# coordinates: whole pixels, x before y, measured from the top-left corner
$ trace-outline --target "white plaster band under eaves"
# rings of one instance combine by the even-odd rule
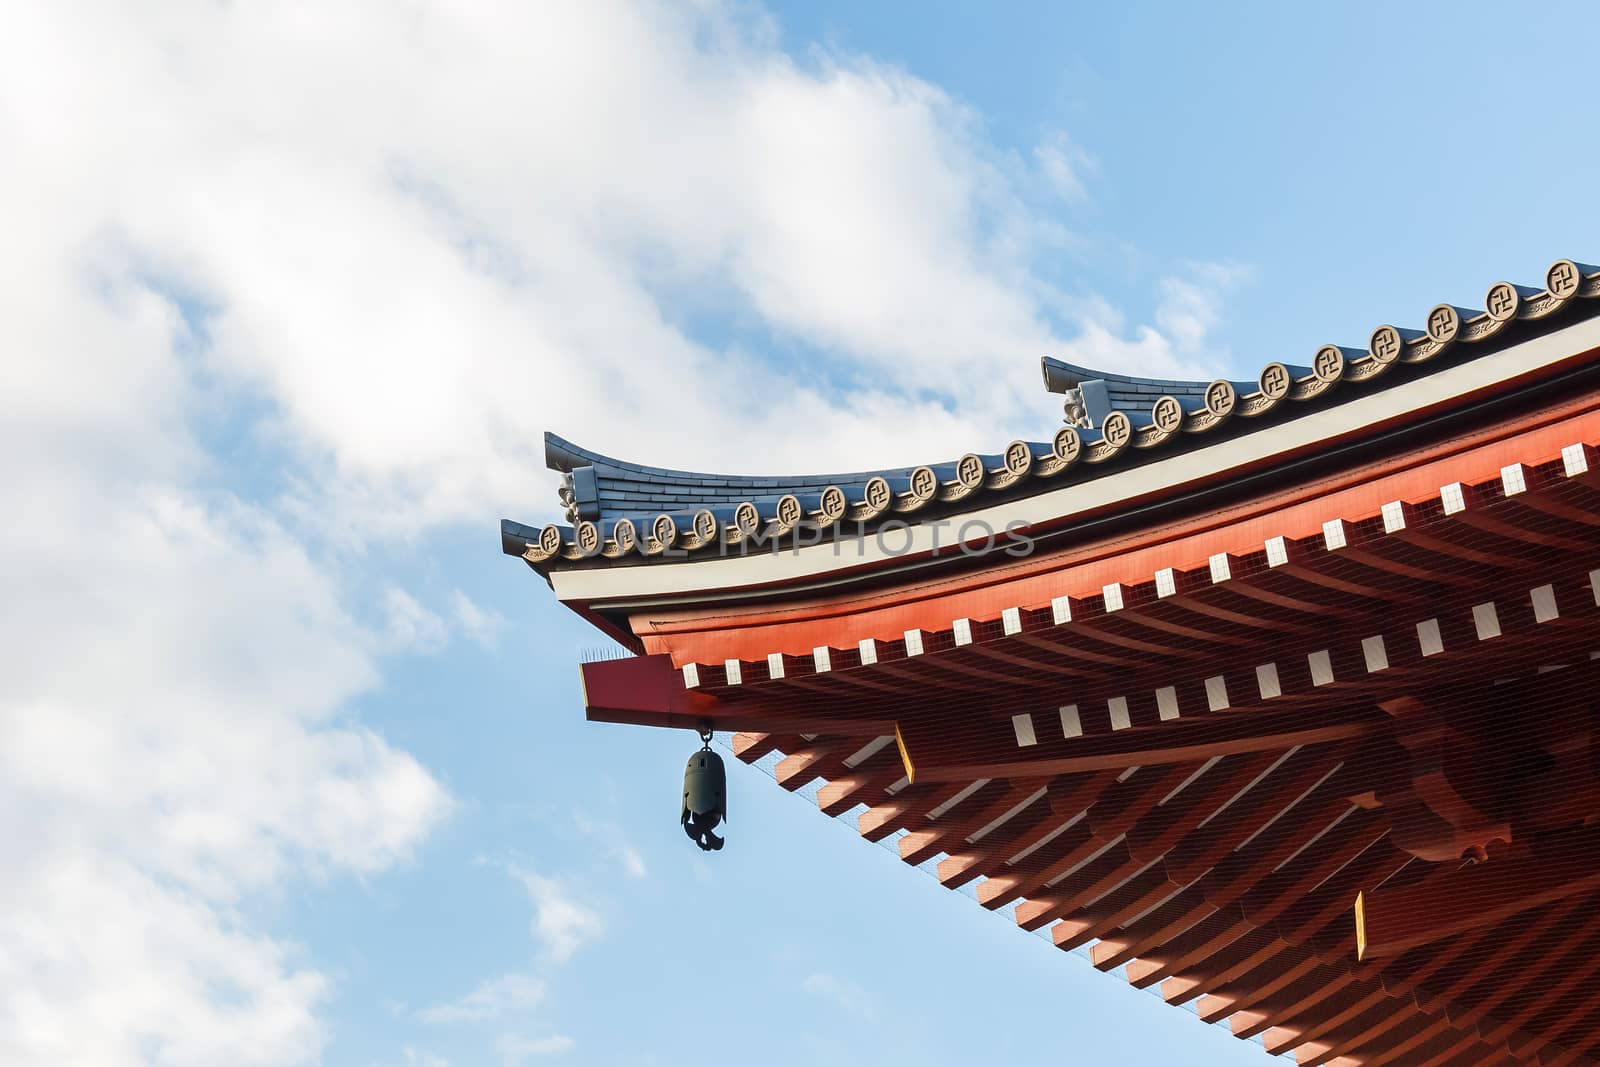
[[[961,521],[982,522],[999,531],[1012,522],[1035,525],[1110,506],[1124,500],[1169,491],[1265,461],[1540,371],[1600,346],[1600,315],[1489,354],[1441,369],[1400,386],[1356,397],[1255,432],[1084,481],[992,507],[961,513]],[[550,575],[553,590],[561,601],[627,600],[783,583],[900,557],[926,555],[937,545],[950,547],[956,528],[948,521],[936,529],[926,524],[913,526],[882,545],[872,536],[839,548],[831,542],[793,550],[662,564],[554,571]]]

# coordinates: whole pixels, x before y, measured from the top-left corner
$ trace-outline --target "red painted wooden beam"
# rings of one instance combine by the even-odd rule
[[[1390,728],[1380,715],[1358,712],[1339,718],[1298,709],[1284,712],[1237,712],[1193,719],[1160,727],[1053,740],[1038,739],[1033,745],[1019,745],[1010,722],[985,718],[901,720],[896,736],[913,782],[1048,775],[1186,762],[1201,762],[1212,757],[1287,749],[1291,747],[1366,737]]]
[[[580,668],[587,719],[592,721],[695,728],[701,720],[710,719],[717,702],[710,696],[687,689],[682,676],[672,665],[670,657],[661,654],[581,664]]]
[[[666,655],[651,655],[582,664],[581,669],[586,715],[589,721],[676,728],[698,729],[704,723],[719,731],[838,733],[848,735],[886,734],[893,731],[893,721],[883,720],[830,718],[807,712],[803,706],[791,713],[768,703],[723,699],[686,687],[683,676]]]
[[[1358,958],[1393,957],[1407,950],[1499,922],[1529,909],[1600,887],[1600,831],[1588,830],[1566,835],[1538,853],[1519,852],[1464,869],[1443,873],[1407,887],[1358,894],[1355,906]]]

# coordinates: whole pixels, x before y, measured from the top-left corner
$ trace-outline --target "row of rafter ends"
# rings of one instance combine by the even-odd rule
[[[902,861],[931,873],[952,890],[973,882],[980,884],[1015,865],[1085,818],[1088,808],[1074,808],[1071,815],[1059,811],[1019,839],[986,851],[981,844],[992,836],[1003,836],[1005,827],[1049,794],[1044,785],[1013,803],[981,792],[993,780],[981,777],[969,783],[937,782],[946,799],[934,807],[922,804],[903,805],[885,820],[864,824],[861,832],[875,840],[894,839]],[[1295,1053],[1298,1061],[1352,1067],[1361,1062],[1360,1041],[1343,1046],[1309,1010],[1271,1026],[1261,1018],[1259,1002],[1233,1008],[1219,994],[1221,983],[1166,971],[1157,960],[1153,966],[1168,976],[1161,988],[1162,999],[1175,1006],[1209,994],[1219,1004],[1205,1008],[1201,1018],[1210,1023],[1228,1023],[1241,1039],[1264,1035],[1268,1051],[1277,1056]],[[892,786],[878,786],[869,800],[855,773],[834,781],[825,777],[815,796],[820,810],[836,818],[865,817],[908,785],[904,777]],[[778,782],[790,791],[807,784],[804,772],[785,781],[783,768],[793,750],[782,742],[812,742],[812,736],[745,734],[734,742],[736,756],[748,763],[763,763]],[[1453,1007],[1450,1001],[1410,996],[1404,988],[1390,992],[1392,1011],[1420,1011],[1425,1025]],[[1539,1063],[1584,1064],[1594,1062],[1570,1045],[1544,1039]],[[1299,847],[1273,870],[1282,869],[1348,816],[1341,814],[1329,823],[1301,834]],[[893,741],[890,737],[878,738],[840,763],[842,771],[851,772],[862,760]],[[1103,958],[1099,945],[1091,949],[1090,960],[1101,971],[1114,969],[1107,959],[1120,959],[1121,940],[1112,940]],[[1046,937],[1068,952],[1083,947],[1076,938]],[[1209,763],[1186,779],[1162,804],[1206,774]],[[1075,913],[1058,914],[1051,926],[1068,930]],[[1327,956],[1306,944],[1296,944],[1311,957],[1326,962]],[[1248,787],[1252,790],[1284,763],[1281,759]],[[1468,1063],[1465,1052],[1443,1062],[1459,1065]],[[1111,935],[1115,939],[1142,917],[1138,916]],[[1316,782],[1306,795],[1332,778],[1332,770]],[[1210,959],[1220,959],[1231,947],[1223,944]],[[1510,1035],[1527,1041],[1527,1031],[1517,1030]],[[1466,1037],[1470,1030],[1457,1030],[1455,1040]],[[887,776],[881,767],[873,775],[881,780]],[[1146,989],[1149,978],[1134,983]],[[986,862],[973,862],[987,851]],[[1007,858],[1006,853],[1020,846],[1020,851]],[[1007,902],[1029,898],[1007,896]],[[993,819],[976,825],[998,810]]]
[[[976,823],[998,809],[998,801],[991,793],[987,807],[981,792],[992,780],[982,777],[962,786],[956,782],[938,783],[950,795],[936,807],[906,806],[888,822],[908,834],[898,838],[900,856],[906,863],[925,868],[930,859],[936,864],[936,878],[952,889],[972,879],[983,883],[997,867],[973,864],[968,856],[951,856],[951,849],[968,850],[991,836],[1049,793],[1043,786],[1002,810],[992,819],[973,830]],[[1218,1004],[1202,1015],[1210,1022],[1231,1021],[1236,1035],[1247,1038],[1265,1030],[1268,1050],[1277,1056],[1295,1051],[1300,1061],[1352,1066],[1360,1061],[1360,1056],[1332,1055],[1337,1044],[1312,1020],[1302,1017],[1293,1024],[1264,1025],[1257,1011]],[[1071,816],[1060,813],[1048,821],[1058,828],[1044,833],[1035,832],[1020,852],[1006,859],[1004,854],[1020,841],[1001,845],[989,858],[1007,870],[1084,817],[1085,808]],[[873,811],[870,803],[862,798],[861,788],[847,777],[840,782],[847,788],[843,799],[827,797],[834,783],[826,780],[817,793],[818,806],[826,813],[839,818]],[[741,758],[751,763],[765,755],[778,757],[771,772],[782,784],[786,747],[768,735],[742,735],[749,738]],[[1172,974],[1162,989],[1163,998],[1172,1004],[1185,1003],[1208,992],[1206,981]],[[1540,1042],[1546,1051],[1537,1062],[1591,1063],[1589,1058],[1577,1058],[1585,1049],[1546,1040]],[[1396,990],[1394,1010],[1409,1010],[1412,1005],[1431,1018],[1449,1007],[1448,1002],[1415,1000]],[[1319,837],[1345,818],[1344,814],[1309,835],[1277,870],[1305,852]],[[843,761],[845,771],[893,740],[881,737]],[[903,778],[893,786],[879,788],[885,796],[871,801],[888,800],[907,785]],[[1059,947],[1069,950],[1078,946],[1076,939],[1051,938]],[[1190,776],[1174,793],[1188,787],[1209,768],[1209,764]],[[1097,969],[1111,970],[1096,948],[1091,957]],[[784,787],[791,790],[804,783],[793,777]],[[811,741],[807,735],[789,735],[788,741]],[[1316,782],[1315,788],[1331,778],[1331,771]],[[881,823],[873,823],[874,832],[883,837]],[[1467,1061],[1458,1055],[1447,1062],[1459,1064]],[[1073,916],[1056,914],[1061,921],[1069,921]],[[1308,1029],[1323,1036],[1305,1036]],[[1600,653],[1590,653],[1590,659],[1600,659]],[[1283,764],[1281,759],[1266,774]]]
[[[888,823],[913,833],[898,839],[901,858],[914,865],[922,865],[930,855],[937,863],[937,878],[952,889],[975,878],[980,882],[991,876],[1012,845],[1001,844],[988,858],[991,863],[976,864],[970,848],[997,832],[1048,793],[1043,787],[1025,796],[1004,809],[992,793],[986,806],[981,790],[991,782],[982,777],[963,786],[961,782],[938,782],[948,797],[933,810],[926,810],[926,805],[903,808]],[[832,750],[833,771],[846,773],[837,782],[824,776],[824,784],[816,793],[817,804],[827,815],[847,817],[872,811],[871,805],[889,800],[909,783],[903,778],[890,787],[882,784],[891,775],[886,766],[875,766],[870,775],[875,781],[869,788],[858,767],[893,742],[891,737],[878,737],[839,760],[836,754],[850,750],[858,739],[828,739],[822,743]],[[813,736],[747,734],[734,741],[735,755],[749,763],[768,755],[777,756],[772,773],[787,790],[806,785],[809,777],[804,766],[784,780],[785,753],[795,752],[799,742],[811,743]],[[1273,1028],[1266,1032],[1270,1050],[1278,1054],[1304,1048],[1301,1059],[1329,1063],[1327,1038],[1302,1037],[1295,1027]],[[1171,1004],[1184,1002],[1205,992],[1205,983],[1175,975],[1170,980],[1182,995],[1163,993]],[[1019,853],[1003,861],[1008,869],[1059,834],[1059,829],[1044,835],[1036,831]],[[1081,809],[1076,817],[1060,812],[1046,822],[1069,826],[1081,819]],[[1325,830],[1313,834],[1292,853],[1286,863],[1309,848]],[[1163,800],[1163,804],[1206,772],[1203,767]],[[863,826],[862,832],[883,835],[881,820]],[[1554,1060],[1566,1054],[1557,1042],[1548,1042]],[[1536,589],[1532,594],[1536,613],[1545,595]],[[1104,971],[1111,968],[1095,950],[1095,965]],[[1245,1013],[1254,1028],[1262,1027],[1256,1014]],[[1333,1064],[1354,1064],[1357,1060],[1330,1058]],[[1232,1012],[1212,1010],[1218,1022]],[[1428,1015],[1437,1015],[1440,1006],[1424,1009]],[[1540,667],[1541,672],[1564,666],[1556,664]],[[1590,652],[1588,659],[1600,659],[1600,653]],[[994,812],[996,817],[972,829]],[[819,762],[812,756],[811,772]],[[951,851],[962,851],[964,855],[950,856]],[[1057,941],[1061,947],[1076,943]],[[809,758],[803,751],[798,760]],[[1559,1062],[1572,1062],[1569,1056]]]
[[[690,662],[681,667],[685,687],[707,689],[779,681],[793,674],[821,674],[946,651],[1116,614],[1133,604],[1133,586],[1119,582],[1105,585],[1097,596],[1057,595],[1047,609],[1005,608],[997,620],[955,619],[947,630],[909,629],[898,639],[863,638],[853,647],[816,646],[808,657],[772,652],[762,660],[728,659],[719,663]],[[1508,464],[1492,484],[1470,486],[1455,481],[1439,488],[1438,509],[1446,518],[1492,502],[1489,491],[1506,500],[1566,479],[1600,477],[1600,454],[1590,444],[1578,443],[1564,447],[1558,460],[1546,465]],[[1308,560],[1309,552],[1336,553],[1359,541],[1356,526],[1362,519],[1334,518],[1323,523],[1321,533],[1310,538],[1270,537],[1259,551],[1268,570]],[[1195,570],[1160,569],[1149,583],[1156,601],[1234,580],[1244,560],[1239,554],[1216,553]],[[1398,534],[1414,520],[1415,505],[1396,500],[1383,505],[1378,516],[1385,534]],[[1479,638],[1500,634],[1493,602],[1473,608]],[[1204,683],[1210,711],[1228,706],[1227,688],[1220,676]],[[1548,587],[1530,592],[1536,618],[1541,622],[1556,608]],[[1333,681],[1329,652],[1314,653],[1307,667],[1311,677]],[[1437,619],[1417,626],[1425,657],[1440,640]],[[1386,663],[1384,637],[1375,635],[1362,651],[1366,664]],[[1176,694],[1167,689],[1157,692],[1156,701],[1163,720],[1179,715]],[[1062,728],[1068,737],[1084,732],[1075,707],[1062,709]],[[1275,664],[1264,664],[1258,671],[1262,698],[1278,683]],[[1128,726],[1127,704],[1107,708],[1112,730]],[[1017,724],[1018,740],[1033,733],[1033,724]],[[1599,584],[1593,592],[1600,606]]]
[[[963,786],[957,782],[938,783],[948,796],[935,807],[909,806],[890,818],[889,824],[909,832],[898,839],[901,858],[912,865],[924,866],[930,858],[937,864],[936,878],[953,888],[974,878],[981,882],[991,876],[965,856],[950,856],[950,850],[979,844],[1048,794],[1043,786],[1013,802],[1009,796],[1002,801],[991,794],[986,805],[981,792],[992,780],[982,777]],[[865,801],[860,783],[847,776],[837,783],[845,788],[830,799],[835,782],[826,779],[816,795],[819,808],[836,817],[873,811],[871,804],[892,797],[908,784],[904,777],[891,786],[877,788],[884,796]],[[772,735],[750,734],[735,740],[735,753],[748,763],[770,756],[777,757],[770,772],[787,789],[799,788],[809,776],[803,770],[784,781],[785,753],[792,751]],[[1354,1064],[1358,1059],[1330,1057],[1328,1038],[1303,1037],[1301,1027],[1267,1029],[1268,1048],[1276,1054],[1299,1050],[1302,1061]],[[1056,830],[1034,836],[1020,852],[1004,860],[1005,868],[1010,868],[1083,817],[1081,808],[1074,817],[1057,812]],[[1205,992],[1205,983],[1174,974],[1171,987],[1163,987],[1163,996],[1170,1003],[1183,1003]],[[892,742],[892,738],[880,736],[839,762],[841,770],[851,771]],[[1589,1059],[1574,1060],[1572,1050],[1555,1042],[1546,1042],[1550,1055],[1538,1062],[1589,1063]],[[1326,827],[1310,835],[1277,869],[1292,861],[1346,816],[1341,815]],[[1192,775],[1161,803],[1189,786],[1207,770],[1209,764]],[[1210,1021],[1217,1022],[1234,1015],[1234,1011],[1212,1008]],[[1256,1032],[1263,1028],[1256,1014],[1240,1009]],[[1428,1009],[1421,1001],[1412,1001],[1429,1016],[1436,1016],[1444,1003]],[[786,741],[811,743],[815,735],[788,735]],[[1012,846],[1002,845],[990,858],[999,861]],[[1075,947],[1077,941],[1054,938],[1059,948]],[[1093,958],[1097,968],[1109,969],[1096,950]],[[872,829],[881,837],[883,823],[875,822]],[[1242,1037],[1250,1037],[1235,1022],[1234,1030]],[[980,827],[976,824],[995,812],[999,813]],[[883,768],[876,769],[875,777],[886,778]],[[1600,659],[1600,653],[1591,653],[1589,659]],[[1448,1062],[1466,1062],[1459,1057]],[[1325,774],[1317,786],[1329,779]],[[1281,762],[1266,771],[1269,775]]]
[[[829,486],[815,492],[758,497],[735,504],[680,511],[616,516],[534,528],[506,520],[501,527],[505,549],[533,563],[626,557],[683,558],[701,552],[757,549],[833,529],[848,521],[864,523],[918,512],[934,504],[959,502],[987,490],[1009,489],[1030,478],[1052,479],[1077,466],[1105,464],[1128,451],[1154,449],[1185,434],[1206,434],[1237,416],[1259,418],[1287,403],[1322,398],[1344,383],[1370,383],[1400,364],[1426,364],[1453,347],[1491,339],[1514,323],[1546,320],[1579,299],[1600,296],[1600,268],[1562,258],[1547,269],[1544,290],[1499,281],[1488,289],[1483,312],[1442,303],[1429,312],[1424,332],[1382,325],[1371,333],[1366,351],[1325,344],[1306,368],[1271,362],[1260,371],[1256,391],[1245,394],[1227,379],[1210,383],[1201,394],[1160,395],[1147,412],[1110,411],[1097,428],[1062,427],[1049,442],[1014,441],[999,455],[968,454],[955,461]]]

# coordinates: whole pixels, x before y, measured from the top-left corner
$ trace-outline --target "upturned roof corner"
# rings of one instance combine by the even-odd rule
[[[1324,344],[1305,365],[1268,361],[1254,380],[1190,381],[1141,377],[1097,370],[1046,356],[1040,361],[1046,390],[1063,395],[1064,423],[1049,441],[1014,440],[998,453],[968,453],[940,463],[851,473],[786,476],[738,476],[673,470],[629,462],[597,453],[548,432],[545,437],[546,465],[563,475],[559,493],[566,523],[531,527],[506,519],[502,524],[502,548],[541,569],[638,558],[660,561],[691,558],[721,546],[791,537],[805,525],[830,529],[848,521],[866,524],[966,510],[982,502],[1041,492],[1073,473],[1081,480],[1110,474],[1133,454],[1200,447],[1217,435],[1267,427],[1491,351],[1537,333],[1559,319],[1600,312],[1600,268],[1562,259],[1549,266],[1542,289],[1497,281],[1485,294],[1483,311],[1444,303],[1431,308],[1420,331],[1384,324],[1372,332],[1364,349]]]

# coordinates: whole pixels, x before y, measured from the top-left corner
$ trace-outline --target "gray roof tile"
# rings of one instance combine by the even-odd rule
[[[546,463],[553,469],[571,473],[578,518],[598,520],[609,531],[622,516],[634,521],[643,543],[656,513],[678,514],[680,529],[689,529],[695,509],[711,506],[724,527],[738,505],[749,500],[765,523],[776,514],[778,501],[788,493],[803,499],[807,512],[825,507],[824,490],[837,485],[850,508],[865,508],[869,518],[888,518],[927,506],[946,511],[986,500],[983,489],[1016,493],[1035,483],[1041,492],[1061,473],[1073,467],[1081,478],[1111,473],[1126,444],[1114,448],[1099,430],[1115,417],[1127,417],[1141,449],[1197,447],[1239,412],[1247,419],[1296,417],[1359,395],[1364,385],[1381,375],[1421,375],[1445,361],[1435,357],[1470,358],[1555,316],[1600,313],[1600,268],[1561,260],[1550,266],[1543,289],[1496,282],[1483,301],[1496,315],[1448,305],[1437,306],[1427,315],[1428,331],[1382,326],[1372,334],[1377,348],[1401,346],[1385,359],[1358,348],[1323,346],[1308,365],[1267,364],[1258,381],[1236,381],[1214,393],[1220,383],[1147,378],[1100,371],[1047,357],[1041,362],[1047,389],[1054,392],[1078,391],[1092,427],[1063,427],[1052,442],[1024,442],[1016,458],[1017,472],[1006,462],[1010,453],[978,457],[981,473],[975,486],[958,459],[912,468],[828,475],[740,476],[679,471],[620,460],[584,449],[553,434],[546,434]],[[575,530],[567,527],[532,528],[506,520],[502,533],[505,550],[532,559],[546,529],[557,529],[570,550]],[[1170,418],[1155,419],[1160,399],[1169,396],[1178,400],[1182,434]],[[889,482],[888,502],[873,506],[867,485],[878,477]],[[570,553],[565,550],[538,562],[564,566]],[[915,476],[917,470],[932,470],[932,486]]]

